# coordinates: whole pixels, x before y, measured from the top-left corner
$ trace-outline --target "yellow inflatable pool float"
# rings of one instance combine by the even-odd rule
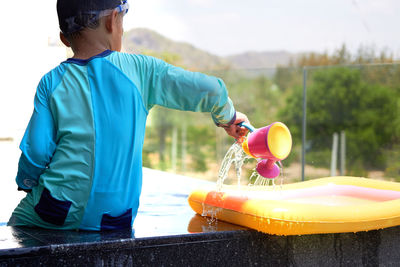
[[[275,187],[264,187],[248,186],[239,188],[226,186],[221,192],[205,190],[197,190],[191,193],[188,200],[191,207],[196,213],[257,230],[268,234],[285,235],[298,235],[324,233],[359,232],[378,229],[400,225],[400,183],[355,177],[329,177]]]

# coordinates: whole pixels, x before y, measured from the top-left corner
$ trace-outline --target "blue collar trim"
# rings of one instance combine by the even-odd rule
[[[70,63],[74,63],[80,65],[86,65],[92,60],[96,58],[106,57],[107,56],[113,52],[114,51],[109,50],[105,50],[99,54],[87,59],[69,58],[65,61],[63,62]]]

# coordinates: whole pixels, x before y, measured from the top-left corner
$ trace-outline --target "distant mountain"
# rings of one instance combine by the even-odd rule
[[[225,59],[199,49],[190,44],[182,42],[177,42],[167,38],[157,33],[157,32],[142,28],[137,28],[124,33],[123,44],[124,48],[127,52],[136,53],[150,52],[161,53],[166,52],[180,56],[181,64],[182,65],[189,68],[198,70],[227,68],[227,67],[232,64]]]
[[[297,55],[284,51],[274,51],[272,52],[247,52],[226,57],[226,59],[230,61],[235,66],[242,68],[248,69],[269,68],[273,68],[279,66],[277,65],[283,66],[287,66],[290,62],[290,61],[295,59]]]
[[[224,57],[220,57],[199,49],[188,43],[174,41],[154,31],[143,28],[137,28],[129,31],[124,34],[123,43],[124,50],[131,53],[155,53],[161,54],[167,52],[179,56],[180,60],[180,65],[195,70],[214,70],[232,68],[246,69],[269,68],[273,68],[279,65],[287,65],[296,55],[284,51],[270,52],[250,52]]]

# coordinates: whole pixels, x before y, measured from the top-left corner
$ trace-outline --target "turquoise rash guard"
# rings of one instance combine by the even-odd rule
[[[108,50],[87,60],[69,59],[45,75],[39,83],[34,102],[34,111],[20,145],[22,153],[19,161],[16,182],[21,189],[33,190],[24,197],[11,215],[8,225],[38,226],[43,228],[58,229],[110,230],[131,227],[137,213],[142,184],[142,150],[148,111],[155,105],[182,110],[205,112],[210,112],[215,123],[220,124],[232,123],[235,119],[235,110],[222,80],[211,76],[184,70],[152,57],[114,52]]]

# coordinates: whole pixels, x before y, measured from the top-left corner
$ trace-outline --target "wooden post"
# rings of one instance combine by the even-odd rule
[[[337,164],[338,145],[338,140],[339,138],[338,133],[334,133],[333,136],[332,150],[331,159],[330,176],[336,176]]]

